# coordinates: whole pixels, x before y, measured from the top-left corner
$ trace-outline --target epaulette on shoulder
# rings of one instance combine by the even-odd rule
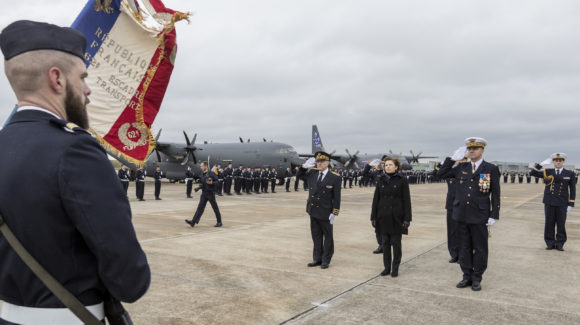
[[[58,119],[51,119],[51,122],[55,125],[70,133],[85,133],[90,134],[88,131],[82,128],[74,123]]]
[[[330,172],[335,175],[340,177],[341,175],[336,172],[332,171]]]

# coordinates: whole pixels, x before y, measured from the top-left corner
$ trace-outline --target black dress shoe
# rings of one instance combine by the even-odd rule
[[[559,251],[564,251],[563,247],[558,246],[558,247],[555,248]]]
[[[186,219],[185,218],[185,222],[191,226],[192,227],[196,226],[195,225],[195,223],[193,221]]]
[[[464,288],[469,286],[472,285],[472,281],[468,280],[463,280],[458,283],[457,283],[456,287],[459,288]]]
[[[552,250],[556,247],[552,245],[553,246],[548,246],[547,245],[546,250]]]
[[[139,199],[139,201],[145,201],[145,199]]]
[[[222,223],[220,222],[219,222],[215,224],[214,227],[222,227]]]
[[[391,273],[391,277],[397,277],[398,275],[398,269],[393,269]]]
[[[475,291],[480,291],[481,289],[481,287],[480,282],[476,281],[473,281],[472,286],[472,290]]]
[[[307,264],[308,267],[313,267],[320,266],[322,263],[319,261],[314,261]]]
[[[452,257],[449,261],[449,263],[457,263],[458,261],[458,257]]]
[[[187,196],[187,198],[192,198],[192,196]]]
[[[327,269],[329,266],[329,264],[325,264],[325,263],[321,265],[321,269]]]
[[[386,276],[390,274],[390,270],[389,269],[385,269],[379,274],[382,276]]]
[[[163,200],[160,198],[155,198],[155,200]]]

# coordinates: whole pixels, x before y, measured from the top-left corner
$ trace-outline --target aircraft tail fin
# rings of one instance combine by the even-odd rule
[[[312,154],[313,154],[319,151],[325,151],[324,147],[322,143],[320,135],[318,131],[317,125],[312,125]]]

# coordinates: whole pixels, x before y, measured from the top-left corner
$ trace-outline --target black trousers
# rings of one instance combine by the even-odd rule
[[[247,194],[250,194],[252,190],[253,182],[253,180],[247,179],[245,181],[245,190]]]
[[[299,178],[297,177],[295,178],[294,189],[296,191],[298,191],[299,183]]]
[[[451,258],[458,258],[459,256],[460,238],[458,228],[458,223],[452,218],[453,210],[448,208],[447,213],[447,236],[448,250],[450,254]]]
[[[234,183],[234,190],[236,194],[240,194],[243,186],[243,179],[241,178],[235,178]]]
[[[190,197],[192,192],[192,190],[193,180],[187,180],[186,183],[186,193],[187,197]]]
[[[352,188],[353,179],[351,178],[348,179],[349,184],[349,188]]]
[[[144,193],[144,188],[145,182],[143,181],[136,181],[136,195],[138,199],[143,199]]]
[[[261,182],[261,191],[265,193],[268,193],[268,182],[270,182],[266,179],[263,179]]]
[[[358,184],[358,177],[354,177],[354,182],[356,187]]]
[[[129,185],[129,181],[121,181],[121,183],[124,189],[126,194],[127,194]]]
[[[224,192],[227,194],[231,194],[232,177],[226,177],[224,180]]]
[[[286,191],[291,191],[289,190],[290,186],[290,179],[292,178],[285,178],[285,187]]]
[[[375,234],[378,245],[382,247],[383,244],[382,235],[379,228],[377,227],[375,227]]]
[[[217,184],[216,185],[217,192],[218,194],[222,194],[224,182],[223,183],[223,179],[219,179]]]
[[[487,267],[488,257],[488,232],[486,224],[469,224],[461,222],[458,222],[458,226],[460,237],[460,251],[459,260],[460,266],[463,272],[463,280],[476,281],[480,282]]]
[[[199,222],[202,215],[205,209],[207,202],[209,201],[212,208],[216,216],[217,222],[221,224],[221,215],[215,198],[215,194],[212,192],[202,192],[197,209],[195,213],[192,221],[197,224]]]
[[[567,216],[567,206],[554,206],[545,204],[545,224],[544,239],[547,246],[550,247],[554,246],[562,248],[567,239],[565,224]]]
[[[254,182],[254,192],[255,192],[259,193],[260,191],[261,184],[261,180],[259,179],[255,179]]]
[[[318,219],[311,217],[310,220],[311,232],[313,243],[313,261],[320,262],[323,264],[330,264],[334,252],[333,233],[333,226],[329,220],[324,220]]]
[[[161,181],[157,180],[155,180],[155,198],[159,198],[161,187]]]
[[[384,268],[388,270],[398,271],[402,256],[402,247],[401,242],[402,236],[401,234],[393,235],[386,234],[382,234],[383,260]],[[391,247],[392,249],[392,255],[391,252]]]
[[[271,192],[274,193],[275,191],[276,183],[276,179],[274,179],[270,181],[271,185]]]
[[[343,188],[346,188],[347,180],[347,178],[343,178]]]

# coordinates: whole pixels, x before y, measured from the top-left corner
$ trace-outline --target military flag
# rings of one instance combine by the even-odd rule
[[[87,82],[92,91],[90,102],[87,106],[91,132],[109,153],[137,165],[142,165],[155,147],[155,141],[150,130],[152,124],[159,110],[173,70],[177,47],[176,40],[175,22],[188,18],[189,14],[167,9],[160,0],[140,0],[142,7],[136,0],[89,0],[71,27],[81,31],[87,39],[85,59],[89,76]]]

